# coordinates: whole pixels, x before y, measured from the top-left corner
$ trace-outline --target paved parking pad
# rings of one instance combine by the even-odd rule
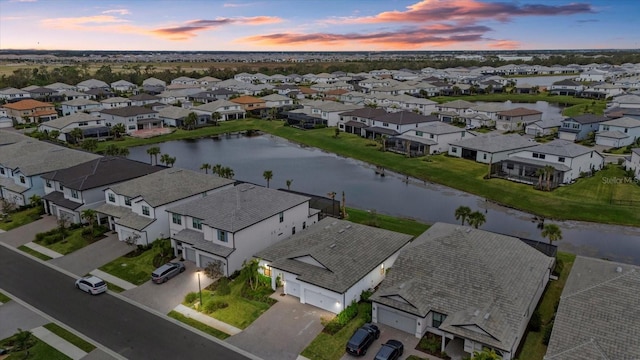
[[[275,296],[279,302],[275,304],[241,333],[230,337],[226,341],[265,360],[295,360],[308,344],[322,331],[323,327],[320,320],[322,316],[333,317],[334,314],[307,304],[300,304],[297,298],[289,296]]]
[[[118,240],[117,235],[108,231],[107,237],[76,251],[62,257],[50,260],[50,263],[62,268],[79,276],[83,276],[87,274],[91,271],[105,264],[136,249],[124,242]]]
[[[10,301],[0,306],[0,339],[5,339],[15,334],[19,328],[23,330],[29,330],[51,322],[15,301]]]
[[[380,329],[381,333],[379,339],[375,340],[373,344],[369,348],[365,356],[357,358],[345,353],[341,360],[353,360],[357,359],[366,360],[372,360],[380,348],[382,344],[386,343],[387,340],[392,339],[398,340],[402,342],[404,346],[404,352],[400,359],[406,359],[409,355],[414,355],[431,360],[439,360],[439,358],[432,356],[420,351],[414,349],[420,340],[412,335],[397,329],[381,324],[376,324]]]

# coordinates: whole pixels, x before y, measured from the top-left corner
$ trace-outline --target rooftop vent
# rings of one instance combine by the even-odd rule
[[[479,310],[475,310],[473,316],[478,316],[480,312]]]
[[[490,313],[486,313],[484,316],[484,319],[487,320],[489,319],[490,315]]]
[[[467,228],[465,231],[466,233],[470,233],[472,229],[471,228]]]
[[[404,289],[405,283],[404,282],[400,284],[399,283],[398,288],[402,289],[403,287]]]
[[[352,227],[351,224],[347,224],[349,225],[345,225],[347,226],[344,228],[349,229]]]
[[[333,244],[329,245],[329,248],[333,249],[334,247],[335,249],[336,245],[334,242]]]
[[[340,233],[344,233],[345,231],[345,229],[341,229],[337,232]]]
[[[622,273],[623,270],[622,267],[618,266],[617,268],[616,266],[616,272],[618,273]]]

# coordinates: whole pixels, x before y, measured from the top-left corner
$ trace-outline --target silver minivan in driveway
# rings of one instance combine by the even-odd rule
[[[171,278],[185,271],[185,265],[180,262],[170,262],[161,266],[152,272],[151,277],[152,281],[157,284],[163,283],[167,281]]]

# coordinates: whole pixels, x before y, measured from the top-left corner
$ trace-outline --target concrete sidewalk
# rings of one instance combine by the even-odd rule
[[[137,287],[136,285],[128,282],[119,278],[97,269],[90,271],[90,274],[98,277],[123,289],[128,290],[133,289]]]
[[[35,240],[35,235],[42,232],[45,232],[57,227],[57,221],[56,217],[49,215],[44,215],[41,219],[0,234],[0,241],[4,242],[4,243],[17,248],[18,247]]]
[[[32,334],[41,340],[62,353],[74,360],[78,360],[83,358],[87,353],[45,328],[41,326],[31,330]]]
[[[53,259],[63,257],[64,255],[37,244],[33,242],[29,242],[23,245],[37,252],[45,255]]]
[[[206,315],[180,304],[173,310],[188,317],[198,321],[207,325],[230,335],[235,335],[243,331],[242,330]]]

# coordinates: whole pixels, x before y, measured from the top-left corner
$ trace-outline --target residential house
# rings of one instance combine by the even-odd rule
[[[217,100],[215,101],[200,105],[192,108],[193,111],[200,115],[207,115],[209,120],[218,121],[224,121],[245,118],[246,112],[240,104],[225,100]]]
[[[46,173],[56,170],[62,169],[100,157],[100,155],[72,149],[33,139],[29,139],[2,146],[0,153],[0,197],[19,206],[28,205],[32,196],[37,195],[41,197],[45,195],[44,182],[41,176]],[[2,137],[6,136],[2,132]]]
[[[465,113],[468,109],[475,108],[476,104],[466,101],[460,100],[453,101],[436,105],[436,110],[439,112],[452,112],[461,115]]]
[[[165,90],[166,86],[167,85],[165,81],[155,78],[152,77],[145,79],[142,84],[143,88],[143,92],[153,95],[161,93]]]
[[[128,93],[126,92],[131,92],[137,89],[137,85],[125,80],[119,80],[114,82],[113,81],[110,85],[110,86],[114,91],[123,92]]]
[[[610,107],[614,108],[616,107],[630,109],[635,108],[640,108],[640,95],[630,94],[625,95],[617,96],[612,99],[610,103]]]
[[[553,83],[549,88],[549,94],[556,95],[562,95],[575,96],[584,90],[584,85],[580,82],[573,80],[569,79],[565,79]]]
[[[213,77],[209,76],[205,76],[198,79],[197,79],[196,83],[202,87],[207,88],[221,81],[220,79]]]
[[[105,120],[99,117],[81,112],[79,112],[42,123],[38,126],[38,130],[42,132],[49,133],[55,131],[59,132],[58,140],[65,142],[72,143],[77,142],[70,135],[71,131],[76,128],[80,128],[83,134],[83,138],[110,138],[110,129],[105,124]]]
[[[77,113],[89,113],[93,111],[98,111],[102,109],[102,103],[92,100],[79,98],[72,100],[66,101],[61,103],[61,110],[63,116],[68,116]]]
[[[561,360],[640,359],[640,347],[637,342],[640,335],[640,313],[636,310],[640,308],[640,299],[637,295],[640,291],[640,267],[606,260],[577,256],[563,290],[553,324],[553,328],[544,360]]]
[[[633,148],[631,152],[631,156],[627,157],[625,163],[625,168],[628,170],[632,170],[634,174],[634,178],[638,181],[640,181],[640,148]]]
[[[391,97],[391,105],[385,108],[390,112],[399,111],[412,111],[424,115],[429,115],[435,112],[436,108],[437,102],[428,99],[422,98],[417,97],[405,94],[395,96]]]
[[[34,123],[39,123],[52,120],[57,118],[57,113],[53,104],[41,102],[37,100],[29,99],[25,99],[12,103],[8,103],[3,106],[7,111],[7,115],[17,124]]]
[[[110,97],[112,98],[105,99],[100,102],[102,106],[103,109],[112,109],[126,107],[131,106],[131,100],[127,98],[119,97]]]
[[[49,102],[58,102],[66,100],[62,94],[52,89],[44,87],[37,87],[37,86],[27,90],[30,94],[30,98],[42,101]]]
[[[218,100],[228,100],[233,97],[239,95],[238,92],[226,89],[222,89],[210,90],[202,92],[197,93],[189,96],[189,101],[192,101],[202,103],[206,103]]]
[[[76,86],[71,85],[64,83],[58,82],[43,86],[45,87],[54,90],[60,93],[70,92],[68,91],[74,92],[78,90]]]
[[[247,183],[243,183],[199,199],[168,208],[171,238],[177,255],[181,253],[186,260],[195,262],[198,267],[205,267],[211,262],[221,262],[225,277],[242,268],[244,263],[252,259],[254,254],[287,238],[317,221],[319,210],[309,208],[309,197],[262,187]]]
[[[245,111],[250,112],[259,112],[266,108],[266,101],[260,98],[255,97],[246,95],[230,99],[229,101],[240,105]]]
[[[516,134],[511,134],[503,135],[494,132],[480,135],[461,140],[451,143],[448,152],[449,156],[459,157],[487,164],[494,164],[506,159],[510,153],[537,145],[537,143]]]
[[[8,128],[13,126],[13,121],[8,115],[7,110],[1,107],[0,108],[0,128]]]
[[[390,271],[370,299],[372,303],[372,322],[396,328],[420,338],[428,332],[442,337],[440,351],[455,353],[465,352],[469,356],[475,351],[490,348],[505,360],[513,359],[532,316],[549,280],[555,260],[517,238],[453,224],[436,223],[402,250]]]
[[[589,137],[591,133],[595,134],[599,129],[600,123],[609,120],[607,117],[601,115],[587,114],[583,114],[563,119],[562,124],[559,129],[558,136],[561,139],[572,141],[580,141]]]
[[[382,229],[332,218],[325,218],[316,224],[255,254],[262,273],[271,278],[272,287],[276,289],[280,284],[284,285],[283,293],[296,298],[302,303],[309,304],[333,313],[338,313],[354,302],[358,302],[363,291],[376,288],[385,277],[387,270],[392,268],[398,254],[411,240],[411,236]]]
[[[265,101],[265,106],[268,108],[288,108],[294,105],[293,99],[287,96],[276,94],[271,94],[260,98]]]
[[[129,96],[130,103],[131,101],[130,106],[144,106],[159,102],[160,102],[161,98],[157,96],[145,93],[139,93],[141,94],[134,95],[130,97]]]
[[[604,164],[604,157],[592,148],[580,145],[567,140],[557,139],[550,142],[537,145],[513,152],[505,159],[495,166],[496,170],[495,175],[519,182],[536,184],[543,180],[538,170],[543,169],[547,166],[551,166],[554,170],[549,174],[545,174],[544,178],[549,188],[554,188],[562,184],[568,184],[587,173],[591,173],[601,169]]]
[[[399,112],[381,114],[370,119],[370,126],[364,129],[364,137],[369,138],[374,138],[380,136],[395,136],[406,132],[412,129],[415,129],[428,123],[438,121],[438,117],[434,115],[423,115],[408,111],[401,111]]]
[[[93,97],[91,95],[86,93],[80,92],[73,90],[65,90],[60,93],[62,96],[62,100],[70,101],[72,100],[81,99],[85,100],[89,100]]]
[[[158,112],[141,106],[131,106],[127,107],[101,110],[98,115],[104,119],[107,126],[112,126],[119,123],[125,126],[127,134],[130,134],[138,130],[163,127],[163,124],[158,117]]]
[[[599,129],[595,137],[596,144],[598,145],[614,147],[621,147],[633,144],[640,136],[640,119],[629,117],[624,117],[605,121],[600,123]]]
[[[394,150],[405,155],[408,151],[413,156],[419,156],[427,154],[435,154],[448,151],[451,143],[468,137],[470,134],[464,129],[445,123],[436,120],[425,124],[417,128],[409,130],[397,136],[390,138],[388,142],[393,145],[388,145],[390,150]]]
[[[90,95],[90,99],[99,100],[101,100],[117,96],[114,92],[107,88],[91,88],[93,89],[86,90],[85,93],[89,95]]]
[[[188,101],[189,97],[202,91],[200,88],[184,88],[171,90],[168,89],[159,94],[155,94],[160,98],[160,102],[166,104],[177,104],[182,103]]]
[[[356,134],[360,136],[365,136],[364,129],[371,126],[371,118],[383,115],[387,113],[384,109],[369,107],[364,107],[353,110],[340,113],[340,118],[338,126],[342,131],[349,133]]]
[[[502,111],[497,113],[496,128],[500,130],[513,131],[517,131],[525,129],[527,125],[542,119],[542,111],[519,107],[509,110]]]
[[[105,203],[95,209],[100,215],[100,223],[105,222],[111,230],[117,232],[119,240],[143,245],[147,245],[160,238],[167,238],[171,236],[169,220],[169,216],[165,209],[175,206],[203,197],[210,196],[218,191],[233,187],[234,181],[207,174],[179,168],[167,168],[159,171],[114,185],[110,186],[104,191]]]
[[[4,88],[0,90],[0,100],[3,100],[7,102],[13,102],[25,99],[31,98],[31,94],[28,91],[15,88]]]
[[[592,69],[580,73],[577,80],[581,82],[602,82],[606,81],[607,77],[607,72],[605,71],[600,70],[596,69]]]
[[[557,134],[561,125],[562,125],[563,119],[543,119],[530,124],[526,126],[525,131],[526,134],[537,136],[544,136],[553,134]]]
[[[200,113],[200,114],[193,109],[186,109],[181,107],[171,106],[167,106],[158,110],[158,118],[164,122],[164,126],[178,127],[182,127],[186,126],[185,121],[189,114],[193,112],[197,117],[196,122],[191,126],[196,127],[206,125],[208,120],[210,117],[209,115]]]
[[[103,81],[95,79],[88,79],[77,84],[76,87],[79,90],[77,91],[86,92],[93,89],[99,89],[110,90],[110,88],[108,84]]]
[[[180,77],[175,78],[171,81],[171,85],[197,85],[199,81],[193,78],[184,76],[180,76]]]
[[[73,166],[53,171],[42,175],[45,185],[45,196],[43,196],[44,206],[46,213],[60,218],[64,217],[72,223],[86,222],[86,219],[82,219],[82,211],[89,209],[94,209],[105,203],[104,190],[110,186],[164,169],[163,167],[155,166],[121,157],[108,156],[98,158]]]

